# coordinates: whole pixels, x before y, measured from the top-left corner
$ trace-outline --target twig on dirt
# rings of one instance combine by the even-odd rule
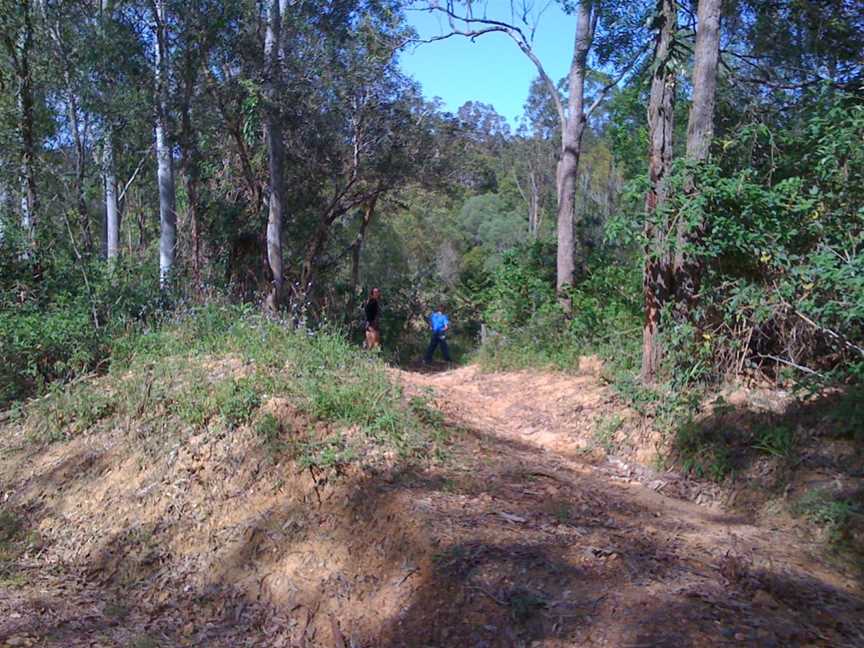
[[[480,592],[488,597],[501,607],[506,607],[508,606],[506,602],[501,600],[481,586],[475,585],[469,588]]]
[[[413,568],[406,573],[403,577],[396,582],[397,587],[401,586],[404,582],[414,574],[420,570],[417,568]]]
[[[329,616],[331,631],[332,642],[333,648],[347,648],[347,644],[341,631],[337,620],[334,614],[331,613]]]
[[[608,598],[608,594],[603,594],[592,602],[591,603],[591,607],[592,613],[595,612],[599,604],[607,598]],[[579,607],[588,607],[587,603],[586,605]]]

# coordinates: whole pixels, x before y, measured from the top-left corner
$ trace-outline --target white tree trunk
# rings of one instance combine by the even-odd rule
[[[156,17],[156,51],[155,66],[157,102],[156,139],[157,173],[159,196],[160,226],[160,286],[166,287],[174,265],[176,246],[176,207],[173,159],[170,142],[169,123],[168,91],[169,75],[165,0],[155,0]]]
[[[109,126],[106,130],[103,154],[103,171],[105,202],[106,228],[106,255],[108,259],[115,259],[119,253],[119,216],[117,183],[113,144],[113,131]]]
[[[282,72],[280,59],[281,43],[281,0],[270,0],[265,41],[264,58],[265,78],[264,85],[266,101],[264,113],[264,128],[269,157],[270,184],[269,189],[267,234],[266,239],[268,264],[272,280],[271,290],[267,297],[266,304],[269,311],[276,312],[283,298],[284,280],[282,241],[282,224],[284,212],[284,194],[283,181],[284,147],[280,117],[277,103]]]
[[[105,208],[104,236],[106,258],[115,259],[119,253],[119,213],[114,141],[114,132],[111,115],[106,118],[103,148],[102,167]],[[100,0],[100,27],[104,33],[106,24],[111,18],[111,3],[107,0]]]
[[[5,178],[0,175],[0,244],[4,243],[5,234],[5,230],[7,219],[10,218],[12,212],[11,195],[8,190]],[[0,161],[0,174],[2,174],[3,168],[2,161]]]

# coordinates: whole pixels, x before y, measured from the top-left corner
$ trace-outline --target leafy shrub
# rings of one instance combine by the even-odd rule
[[[273,454],[289,449],[303,465],[332,466],[369,454],[369,450],[377,447],[409,457],[435,450],[446,440],[440,415],[423,399],[405,400],[399,387],[391,383],[382,362],[348,341],[340,331],[323,328],[316,331],[295,329],[241,306],[209,306],[176,311],[173,318],[146,328],[134,328],[116,342],[109,375],[111,391],[103,393],[93,384],[53,385],[46,397],[27,405],[25,425],[39,441],[59,441],[91,429],[100,420],[115,414],[137,424],[157,416],[172,417],[194,427],[232,430],[252,422],[251,428],[261,437],[264,447]],[[310,418],[311,428],[284,444],[280,438],[282,424],[272,413],[257,415],[260,406],[270,397],[285,398]],[[237,360],[255,371],[237,376]],[[229,374],[213,378],[212,366]]]
[[[842,540],[853,514],[860,510],[852,501],[841,499],[837,499],[824,489],[815,489],[804,494],[792,507],[793,512],[804,517],[818,526],[823,528],[828,534],[829,539],[833,542],[838,542]]]
[[[779,378],[790,372],[797,378],[818,379],[823,383],[859,381],[864,373],[864,193],[864,148],[860,144],[864,131],[864,107],[853,97],[829,93],[815,96],[800,129],[772,130],[763,123],[749,124],[730,134],[715,161],[695,169],[681,168],[675,179],[680,186],[692,172],[696,174],[697,195],[675,190],[671,210],[687,223],[704,222],[708,228],[695,250],[706,265],[699,309],[689,315],[696,329],[684,332],[690,335],[688,349],[699,348],[700,378],[716,378],[745,369],[757,369]],[[772,155],[753,159],[753,149],[770,150]]]
[[[22,260],[10,253],[0,254],[0,408],[13,401],[43,391],[50,382],[70,380],[105,364],[111,352],[112,342],[132,324],[153,320],[160,301],[156,278],[158,274],[153,264],[118,263],[110,265],[100,261],[78,261],[63,258]]]
[[[774,425],[765,425],[757,427],[754,431],[756,439],[753,447],[757,450],[776,457],[786,458],[791,456],[795,445],[795,438],[793,429],[785,425],[776,424]]]
[[[702,428],[697,422],[689,420],[677,430],[673,445],[677,455],[677,459],[684,471],[698,478],[708,478],[718,482],[723,480],[733,471],[729,448],[722,435],[715,430]]]
[[[535,366],[551,366],[562,369],[574,368],[581,354],[598,353],[622,365],[632,366],[638,347],[638,332],[641,328],[641,294],[639,268],[634,264],[621,264],[605,253],[599,253],[590,259],[585,270],[570,292],[572,312],[568,318],[562,310],[555,295],[555,280],[549,269],[555,267],[548,250],[542,242],[508,252],[492,277],[492,282],[486,294],[484,318],[495,334],[479,355],[485,366],[499,369]]]

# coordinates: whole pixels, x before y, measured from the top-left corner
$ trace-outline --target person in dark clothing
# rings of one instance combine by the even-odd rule
[[[432,313],[429,319],[432,332],[432,337],[424,358],[425,363],[430,363],[437,346],[441,347],[445,361],[452,362],[446,340],[446,335],[449,328],[449,319],[444,312],[444,305],[439,305],[436,311]]]
[[[366,348],[373,349],[380,346],[380,288],[373,288],[367,301],[365,307],[365,326]]]

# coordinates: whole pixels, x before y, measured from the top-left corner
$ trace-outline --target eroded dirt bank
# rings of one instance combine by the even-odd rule
[[[828,563],[819,551],[786,528],[754,524],[749,517],[676,497],[675,489],[584,452],[586,434],[611,405],[611,396],[589,366],[577,377],[546,374],[483,374],[469,367],[438,374],[392,373],[410,394],[432,392],[454,432],[452,445],[438,463],[417,467],[400,462],[343,468],[338,475],[306,469],[268,454],[252,431],[244,428],[228,433],[167,431],[168,443],[155,443],[122,428],[35,450],[13,433],[2,436],[0,497],[18,521],[8,544],[0,599],[0,640],[11,646],[310,646],[342,647],[499,646],[864,646],[864,600],[856,574]],[[285,436],[309,423],[281,410]]]

